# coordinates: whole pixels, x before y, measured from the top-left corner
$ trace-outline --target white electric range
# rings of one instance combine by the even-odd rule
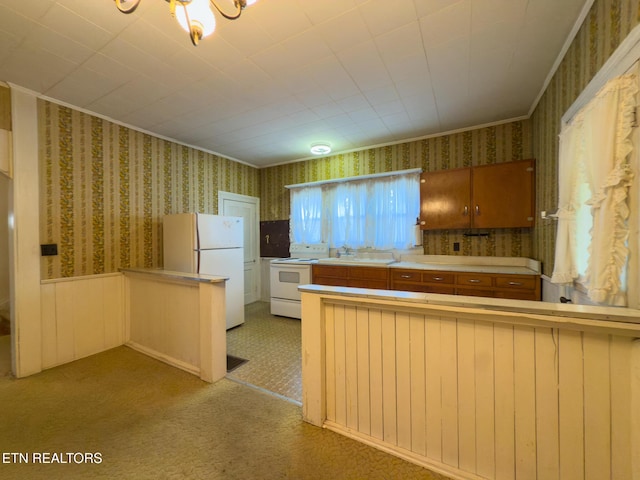
[[[312,265],[320,258],[327,258],[329,254],[329,248],[327,244],[294,244],[290,244],[290,258],[284,258],[272,260],[270,266],[271,314],[288,317],[301,319],[301,295],[298,290],[298,286],[312,283]]]

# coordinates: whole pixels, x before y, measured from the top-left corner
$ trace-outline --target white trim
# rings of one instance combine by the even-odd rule
[[[118,276],[122,276],[124,274],[120,271],[116,272],[112,272],[99,274],[93,274],[78,276],[68,277],[64,277],[49,279],[42,279],[40,282],[41,285],[62,283],[67,282],[71,282],[81,280],[87,280],[103,278],[108,277]]]
[[[633,65],[640,57],[640,25],[637,25],[629,34],[618,47],[569,108],[562,117],[562,125],[568,123],[579,110],[588,103],[605,84],[610,79],[623,74],[630,69]]]
[[[334,179],[325,180],[289,185],[285,185],[285,188],[290,189],[301,188],[336,183],[342,183],[352,181],[359,181],[377,178],[409,174],[422,172],[422,168],[411,169],[403,170],[356,176]]]
[[[531,116],[537,107],[540,100],[546,91],[552,79],[556,73],[566,54],[578,33],[591,9],[592,6],[595,0],[586,0],[586,1],[575,23],[555,61],[547,76],[539,93],[529,109],[528,117],[532,117]]]
[[[527,120],[530,118],[530,115],[515,117],[509,119],[503,120],[451,130],[426,135],[418,137],[409,138],[395,141],[338,151],[332,151],[330,154],[322,156],[315,155],[271,164],[257,167],[260,169],[289,164],[326,157],[330,157],[348,153],[373,149],[382,148],[388,146],[400,145],[412,142],[462,133],[469,131],[474,131],[479,129]]]
[[[256,290],[250,298],[256,301],[260,299],[261,285],[260,254],[260,198],[256,197],[219,190],[218,193],[218,215],[226,215],[223,208],[224,200],[228,200],[252,204],[255,208],[256,218],[254,224],[254,237],[252,241],[255,254],[255,260],[252,264],[251,268],[255,277],[255,286]],[[250,262],[245,262],[244,267],[246,271]],[[246,286],[246,277],[244,284]],[[247,292],[245,292],[245,297],[247,296]]]
[[[42,371],[42,338],[40,272],[39,224],[38,153],[38,138],[37,105],[36,97],[27,91],[11,88],[11,107],[13,155],[14,162],[12,195],[10,199],[9,214],[14,221],[10,223],[9,234],[9,258],[11,313],[11,330],[17,334],[12,336],[12,371],[16,377],[23,377]]]

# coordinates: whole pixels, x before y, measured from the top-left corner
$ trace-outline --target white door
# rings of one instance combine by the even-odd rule
[[[244,219],[244,300],[245,304],[252,303],[260,299],[260,279],[259,246],[259,198],[219,191],[218,196],[218,213],[221,215],[241,217]]]

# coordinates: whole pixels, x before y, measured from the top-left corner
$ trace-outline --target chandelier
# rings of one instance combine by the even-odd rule
[[[234,5],[234,12],[230,13],[219,7],[216,0],[166,0],[170,5],[170,14],[175,17],[184,30],[188,32],[194,46],[197,46],[201,39],[213,33],[216,22],[212,11],[210,5],[214,7],[217,12],[225,18],[230,20],[234,20],[240,17],[243,9],[249,4],[255,3],[256,0],[232,0]],[[120,12],[128,14],[134,12],[142,0],[114,0],[117,8]]]

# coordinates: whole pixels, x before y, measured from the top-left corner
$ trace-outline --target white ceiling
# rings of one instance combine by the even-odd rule
[[[309,144],[327,140],[336,153],[527,116],[534,105],[555,62],[587,0],[261,0],[246,9],[239,20],[229,21],[217,16],[218,30],[195,47],[169,13],[169,4],[162,0],[143,0],[134,15],[118,13],[113,0],[0,0],[0,79],[47,97],[146,131],[260,167],[309,157]],[[217,0],[221,6],[232,6],[231,0]]]

